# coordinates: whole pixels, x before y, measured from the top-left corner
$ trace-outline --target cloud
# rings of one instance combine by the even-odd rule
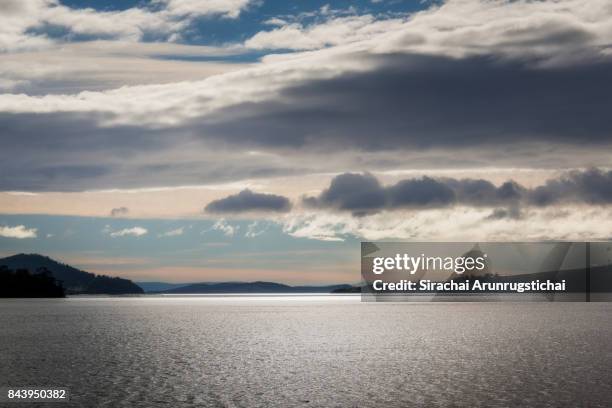
[[[247,226],[247,231],[246,231],[244,236],[247,238],[254,238],[263,234],[267,231],[270,226],[269,222],[263,225],[262,226],[262,222],[256,221]]]
[[[158,234],[158,237],[174,237],[183,235],[185,230],[185,227],[180,227],[175,229],[167,231],[163,233]]]
[[[268,20],[266,24],[279,26],[273,30],[259,32],[243,43],[246,47],[256,49],[273,49],[312,50],[337,45],[366,40],[401,28],[406,21],[402,19],[393,19],[377,20],[371,15],[356,15],[329,19],[323,23],[306,26],[300,23],[289,23],[279,19]]]
[[[222,232],[225,236],[231,237],[236,233],[239,228],[239,226],[234,226],[230,224],[223,219],[219,219],[209,230],[202,231],[204,233],[210,230],[218,231]]]
[[[492,182],[482,179],[464,179],[458,180],[447,178],[439,181],[446,186],[455,194],[455,202],[480,206],[509,205],[515,204],[521,200],[527,192],[526,188],[511,180],[503,182],[500,186],[495,186]]]
[[[124,216],[128,214],[129,213],[129,209],[126,207],[119,207],[111,209],[110,214],[111,217]]]
[[[123,87],[66,94],[0,94],[0,123],[7,148],[0,152],[0,189],[25,191],[152,187],[184,185],[291,174],[417,168],[434,163],[440,167],[490,166],[551,168],[611,165],[603,152],[611,145],[612,125],[608,118],[612,95],[602,84],[612,83],[610,12],[608,0],[594,0],[587,6],[582,1],[524,2],[453,0],[400,21],[360,16],[332,17],[322,23],[334,27],[363,20],[363,27],[381,25],[362,38],[352,38],[350,28],[346,39],[337,35],[313,51],[268,56],[246,68],[197,80]],[[273,161],[246,155],[255,149],[275,155]],[[317,27],[300,23],[304,32],[318,31]],[[33,165],[27,167],[14,162],[14,156]],[[46,134],[54,134],[53,147],[47,144]]]
[[[291,175],[301,171],[299,162],[285,158],[271,160],[269,155],[248,155],[243,150],[209,145],[182,130],[163,131],[150,129],[145,132],[137,126],[116,127],[112,129],[99,128],[90,120],[82,115],[47,115],[5,116],[0,113],[0,121],[4,126],[6,144],[0,151],[0,190],[11,191],[75,191],[123,188],[136,189],[144,187],[158,188],[163,187],[210,184],[254,178]],[[17,161],[9,159],[15,155],[31,161],[31,166],[23,166]],[[50,134],[54,134],[54,143],[49,145],[46,137]],[[313,166],[304,161],[303,165]]]
[[[287,21],[284,20],[280,18],[271,18],[267,20],[262,23],[266,25],[277,26],[283,26],[287,24]]]
[[[557,240],[578,241],[605,240],[609,238],[612,225],[612,207],[594,207],[583,204],[565,206],[562,212],[556,207],[532,207],[520,218],[504,217],[493,219],[487,218],[491,213],[490,208],[482,207],[450,206],[442,208],[408,209],[391,212],[382,212],[366,217],[355,217],[346,213],[310,213],[294,214],[283,221],[283,230],[292,237],[329,241],[340,241],[348,239],[370,240],[459,241],[476,241]]]
[[[199,16],[212,15],[216,14],[231,18],[237,18],[244,9],[250,4],[250,0],[157,0],[158,3],[166,4],[167,13],[173,16]]]
[[[208,77],[245,68],[247,64],[225,61],[246,51],[241,47],[229,45],[216,47],[178,44],[179,43],[143,42],[136,43],[125,40],[95,40],[51,45],[42,49],[4,53],[0,62],[0,88],[15,94],[25,93],[29,95],[62,94],[72,95],[85,91],[103,91],[131,85],[164,84],[180,81],[198,81]]]
[[[256,193],[246,188],[237,194],[213,201],[205,207],[205,211],[213,213],[230,213],[253,212],[286,212],[290,210],[291,204],[288,198],[281,196],[272,194]]]
[[[426,176],[414,179],[406,179],[389,186],[384,186],[372,175],[368,173],[362,174],[347,173],[336,176],[331,182],[330,186],[315,197],[305,197],[302,202],[307,206],[317,208],[330,208],[343,211],[349,211],[356,215],[363,215],[387,209],[412,208],[442,207],[460,203],[480,206],[485,205],[508,204],[520,199],[522,187],[510,181],[499,187],[494,186],[490,181],[479,179],[436,179]]]
[[[317,49],[334,45],[360,44],[354,48],[376,53],[411,53],[459,58],[490,55],[506,59],[534,59],[544,65],[578,61],[585,56],[593,57],[609,50],[610,4],[604,0],[591,1],[588,7],[578,0],[544,1],[531,2],[520,1],[449,0],[439,5],[433,4],[428,9],[399,18],[390,18],[386,15],[351,15],[338,17],[337,13],[330,13],[326,19],[319,19],[309,24],[299,22],[285,21],[273,29],[257,33],[244,43],[249,47],[272,49]]]
[[[242,10],[247,7],[249,0],[228,0],[224,1],[212,0],[199,1],[189,0],[155,0],[142,7],[134,7],[121,10],[103,11],[90,8],[73,8],[63,5],[57,0],[4,0],[0,15],[0,51],[30,49],[48,46],[55,41],[46,33],[50,27],[62,27],[71,35],[93,36],[100,38],[108,37],[134,41],[142,40],[147,34],[170,40],[178,39],[181,32],[190,26],[193,20],[200,17],[213,15],[236,19]]]
[[[517,220],[522,218],[524,215],[518,206],[510,206],[507,208],[496,208],[485,218],[488,220],[494,220],[513,219]]]
[[[567,172],[556,178],[547,180],[544,185],[531,188],[525,187],[511,180],[506,181],[497,186],[485,179],[473,179],[433,178],[425,176],[419,178],[402,180],[392,185],[384,186],[372,175],[367,173],[363,174],[348,173],[339,175],[332,179],[329,187],[316,196],[304,197],[302,202],[307,206],[313,208],[324,208],[351,212],[357,216],[370,214],[385,210],[393,210],[409,208],[435,208],[459,205],[482,207],[506,206],[506,209],[497,209],[487,217],[492,219],[507,218],[518,218],[520,214],[519,205],[547,206],[562,203],[580,203],[594,205],[612,205],[612,172],[594,168],[588,170]]]
[[[385,191],[377,179],[372,174],[360,174],[346,173],[335,177],[331,182],[330,187],[322,192],[318,197],[306,197],[303,201],[307,206],[316,207],[331,207],[340,210],[352,211],[358,214],[370,211],[377,211],[386,206],[387,199]]]
[[[358,235],[358,233],[351,224],[353,221],[344,219],[334,215],[326,214],[307,214],[289,218],[283,221],[283,232],[295,238],[304,238],[325,241],[344,241],[347,234]]]
[[[121,229],[122,230],[113,231],[109,229],[104,229],[112,238],[130,236],[139,237],[147,234],[148,230],[145,228],[136,226],[136,227]]]
[[[605,107],[612,103],[612,94],[602,92],[600,84],[612,81],[612,63],[604,60],[593,64],[559,68],[552,70],[531,68],[524,63],[501,63],[492,59],[477,57],[461,59],[415,55],[378,55],[378,68],[372,71],[345,73],[340,77],[313,79],[284,90],[276,100],[244,103],[234,108],[224,108],[218,111],[214,123],[201,122],[199,128],[209,135],[224,135],[226,141],[239,144],[247,141],[256,145],[307,148],[335,151],[351,148],[368,151],[394,150],[463,149],[481,149],[480,160],[494,162],[493,156],[500,155],[499,146],[506,146],[508,154],[523,149],[532,154],[541,153],[546,158],[546,143],[553,143],[555,147],[570,146],[589,147],[609,144],[610,125]]]
[[[281,89],[298,85],[304,80],[324,79],[361,71],[384,69],[388,55],[422,56],[411,63],[410,58],[397,60],[391,67],[396,70],[403,65],[405,76],[413,70],[412,77],[427,74],[430,65],[438,61],[466,59],[484,64],[491,56],[506,55],[518,65],[513,69],[522,69],[521,63],[528,62],[528,66],[541,67],[542,60],[569,58],[566,53],[573,53],[566,62],[591,62],[607,57],[605,45],[609,43],[608,20],[608,3],[603,0],[594,1],[588,8],[578,1],[568,0],[557,2],[490,2],[472,0],[468,1],[451,1],[441,7],[435,7],[396,24],[398,28],[382,27],[377,34],[347,46],[339,46],[315,52],[268,57],[256,67],[205,81],[175,84],[169,90],[165,87],[129,87],[107,93],[90,92],[78,95],[38,98],[27,98],[17,95],[11,96],[12,109],[2,103],[3,110],[46,112],[60,111],[107,112],[117,116],[123,116],[122,121],[167,124],[175,123],[242,102],[253,102],[273,96]],[[571,40],[572,36],[560,34],[573,30],[592,30],[578,37],[576,45]],[[433,75],[449,74],[461,65],[440,72],[440,67],[434,67]],[[435,44],[423,47],[413,37],[425,38]],[[138,96],[149,102],[156,100],[155,104],[131,103]],[[171,108],[175,117],[172,121],[164,111]],[[575,55],[577,51],[589,52],[591,57]],[[144,109],[150,115],[138,115],[138,111]],[[345,21],[347,33],[352,31],[349,23]],[[455,75],[467,75],[465,68]],[[519,15],[521,19],[520,29],[516,28]],[[490,62],[490,69],[500,65]],[[526,14],[530,19],[523,21]],[[416,78],[417,84],[423,80]]]
[[[605,171],[595,168],[585,171],[572,171],[565,174],[557,179],[548,180],[545,184],[534,189],[530,193],[530,201],[536,205],[544,206],[562,202],[582,202],[597,205],[612,204],[612,171]]]
[[[37,237],[37,228],[28,228],[23,225],[18,225],[13,227],[7,226],[0,226],[0,237],[20,239],[35,238]]]

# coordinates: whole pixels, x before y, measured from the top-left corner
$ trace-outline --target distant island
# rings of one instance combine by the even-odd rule
[[[55,297],[49,279],[54,279],[54,285],[62,289],[62,296],[78,294],[106,294],[110,295],[131,294],[140,294],[144,293],[143,289],[128,279],[93,274],[56,261],[48,257],[37,254],[18,254],[4,258],[0,258],[0,268],[3,272],[1,276],[0,285],[3,289],[1,297],[31,297],[26,293],[35,294],[40,290],[48,296],[30,296],[34,297]],[[39,287],[46,278],[48,292]]]
[[[269,294],[329,293],[339,293],[338,290],[349,290],[352,285],[343,284],[320,286],[292,286],[274,282],[256,281],[254,282],[229,282],[178,284],[172,284],[161,282],[137,282],[145,289],[147,293],[156,294],[243,294],[254,293]]]

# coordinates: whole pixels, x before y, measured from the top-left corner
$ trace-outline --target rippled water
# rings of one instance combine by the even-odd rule
[[[143,407],[234,406],[322,406],[326,407],[491,406],[612,406],[612,303],[468,303],[384,304],[360,303],[358,297],[308,297],[75,298],[52,300],[0,300],[0,385],[70,387],[73,406]]]

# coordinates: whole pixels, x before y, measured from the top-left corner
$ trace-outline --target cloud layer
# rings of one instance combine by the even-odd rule
[[[59,94],[0,94],[0,123],[6,148],[0,152],[0,190],[52,191],[197,185],[288,175],[425,168],[507,167],[562,168],[612,165],[604,151],[612,146],[608,107],[612,104],[612,95],[607,84],[612,83],[612,17],[609,1],[595,0],[586,5],[578,0],[526,2],[452,0],[409,16],[382,16],[321,12],[320,18],[309,24],[291,19],[274,19],[274,26],[227,48],[286,49],[287,45],[311,51],[269,55],[245,67],[195,80],[191,69],[183,78],[178,71],[174,82]],[[183,23],[192,17],[212,14],[234,17],[249,4],[243,1],[225,2],[164,1],[150,7],[117,11],[73,10],[46,0],[38,0],[55,20],[82,31],[76,21],[98,18],[116,30],[122,30],[120,13],[150,14]],[[6,7],[14,32],[52,18],[23,10],[33,3],[10,3]],[[113,38],[141,40],[140,33],[115,33]],[[145,25],[130,24],[131,29],[141,30]],[[154,32],[172,32],[156,25]],[[22,22],[30,13],[33,23]]]
[[[365,217],[355,217],[348,213],[311,213],[297,214],[283,222],[284,232],[292,237],[326,241],[343,241],[357,237],[362,240],[469,241],[561,240],[573,241],[598,240],[610,240],[612,209],[609,207],[595,208],[583,204],[566,206],[562,209],[555,207],[530,207],[525,209],[522,217],[491,217],[491,209],[479,207],[453,206],[441,208],[409,209],[399,212],[385,211]]]
[[[473,179],[433,178],[425,176],[421,178],[402,180],[392,185],[384,186],[371,174],[346,173],[335,177],[328,188],[315,197],[306,197],[302,200],[306,206],[313,208],[325,208],[342,211],[349,211],[356,215],[365,215],[385,210],[424,208],[435,208],[459,205],[481,207],[507,207],[508,209],[495,209],[490,218],[515,218],[519,216],[518,206],[536,206],[541,207],[559,204],[584,204],[607,205],[612,204],[612,171],[603,171],[598,168],[584,171],[572,171],[564,174],[558,178],[547,180],[545,184],[531,189],[509,180],[498,186],[485,179]]]
[[[152,35],[171,40],[177,39],[181,31],[187,28],[196,17],[215,15],[236,18],[248,4],[250,0],[159,0],[149,2],[146,6],[114,11],[102,11],[91,8],[72,8],[64,5],[58,0],[4,0],[0,6],[0,51],[17,50],[46,47],[55,41],[46,32],[49,28],[60,27],[72,35],[91,36],[101,38],[115,38],[135,41],[139,41],[146,35]]]

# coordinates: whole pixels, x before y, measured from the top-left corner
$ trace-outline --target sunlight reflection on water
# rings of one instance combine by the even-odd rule
[[[414,406],[574,406],[609,407],[612,393],[612,346],[611,303],[361,303],[359,295],[240,296],[73,297],[65,299],[0,300],[0,379],[8,385],[51,385],[71,388],[72,406],[132,406],[143,407],[242,406],[246,407],[335,406],[397,407]]]

